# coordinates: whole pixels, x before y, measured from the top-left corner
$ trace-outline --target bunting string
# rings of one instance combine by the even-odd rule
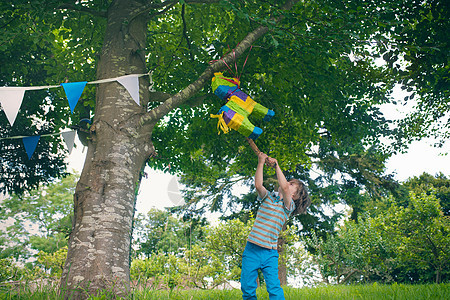
[[[150,80],[151,88],[153,88],[153,82],[151,78],[152,72],[140,74],[133,74],[87,82],[88,81],[62,83],[59,85],[35,86],[25,87],[12,87],[8,86],[0,87],[0,104],[11,126],[13,126],[24,97],[25,91],[46,89],[63,87],[66,96],[72,114],[82,94],[86,84],[99,84],[112,82],[116,81],[122,85],[128,92],[136,104],[139,104],[139,77],[150,75]],[[22,139],[28,157],[30,160],[34,152],[41,137],[60,135],[62,136],[70,154],[73,149],[76,131],[70,131],[30,136],[17,136],[0,138],[0,141],[14,139]]]
[[[139,105],[139,77],[150,75],[151,77],[152,71],[141,74],[133,74],[87,82],[88,81],[63,83],[59,85],[38,86],[24,87],[0,87],[0,104],[11,126],[13,126],[24,97],[25,91],[32,90],[37,90],[63,87],[72,113],[73,112],[78,101],[81,96],[86,84],[98,84],[116,81],[120,83],[129,93],[135,103]]]
[[[64,133],[73,132],[77,132],[74,130],[65,132],[52,133],[39,135],[39,136],[44,137],[49,136],[53,136],[60,135]],[[26,138],[31,136],[13,136],[11,137],[0,137],[0,140],[19,139]]]
[[[73,148],[76,134],[76,130],[71,130],[73,131],[68,131],[56,133],[52,133],[39,135],[27,136],[17,136],[0,138],[0,140],[18,139],[22,139],[23,144],[25,148],[28,157],[30,160],[34,152],[41,137],[61,135],[68,149],[69,154],[71,153]]]

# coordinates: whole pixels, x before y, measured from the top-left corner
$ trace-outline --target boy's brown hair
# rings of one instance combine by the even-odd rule
[[[297,187],[297,192],[293,195],[293,200],[295,204],[295,209],[292,213],[292,216],[299,214],[304,214],[311,203],[311,201],[304,183],[301,181],[297,179],[292,179],[288,181],[296,184],[298,188]]]

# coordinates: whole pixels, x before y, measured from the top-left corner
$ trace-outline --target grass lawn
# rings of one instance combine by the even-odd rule
[[[373,284],[371,285],[337,286],[328,286],[312,288],[304,288],[298,289],[287,287],[284,288],[286,300],[303,299],[315,300],[338,299],[403,299],[407,300],[418,299],[450,299],[450,284],[410,285],[397,284],[389,285],[385,285]],[[134,299],[166,299],[181,300],[190,299],[194,300],[207,299],[242,299],[240,290],[222,291],[216,289],[211,291],[149,291],[134,295]],[[265,288],[258,288],[257,292],[258,300],[269,299],[268,295]]]
[[[320,287],[295,289],[297,288],[284,287],[285,295],[286,300],[303,299],[317,300],[338,299],[393,299],[397,300],[402,299],[406,300],[417,299],[443,300],[450,299],[450,284],[405,285],[401,284],[383,285],[377,283],[369,285],[335,286],[326,286]],[[242,299],[240,290],[175,290],[171,291],[151,290],[145,290],[143,291],[135,291],[126,299],[147,300],[159,300],[163,299],[182,300],[200,300],[221,299],[225,300]],[[0,299],[17,299],[44,300],[60,299],[55,289],[43,287],[40,290],[32,292],[26,290],[14,291],[3,288],[0,292]],[[258,300],[269,299],[268,295],[265,288],[258,288],[257,292]],[[91,299],[113,299],[112,295],[106,292],[104,295],[89,298]]]

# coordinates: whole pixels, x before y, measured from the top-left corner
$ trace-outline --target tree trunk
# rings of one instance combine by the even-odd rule
[[[111,295],[126,295],[129,289],[130,242],[135,202],[135,190],[139,185],[140,172],[153,150],[151,134],[154,123],[149,122],[144,126],[138,126],[139,120],[144,113],[148,98],[148,81],[140,80],[140,91],[141,107],[135,103],[126,89],[117,82],[99,84],[97,88],[96,109],[85,164],[74,194],[74,216],[72,232],[69,239],[68,253],[60,283],[61,293],[65,299],[80,299],[103,291]],[[126,19],[132,9],[133,2],[120,0],[114,2],[108,11],[108,19],[103,47],[99,62],[97,75],[99,79],[108,78],[129,74],[146,73],[145,59],[143,50],[146,39],[146,21],[139,17],[132,20]]]
[[[277,249],[279,254],[278,273],[278,275],[281,285],[287,285],[287,271],[285,253],[285,244],[286,242],[284,237],[283,234],[287,227],[287,221],[283,226],[281,233],[278,239],[278,245]]]
[[[435,282],[436,284],[440,284],[441,282],[441,273],[442,267],[441,269],[440,263],[437,269],[436,267],[436,277]]]

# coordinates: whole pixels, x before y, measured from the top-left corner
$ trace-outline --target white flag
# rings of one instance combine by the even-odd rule
[[[130,74],[132,75],[127,75],[120,77],[119,76],[116,80],[125,87],[135,102],[139,105],[139,74]]]
[[[71,154],[74,144],[75,137],[76,135],[76,131],[70,131],[68,132],[64,132],[61,134],[63,138],[64,142],[65,142],[69,152],[69,154]]]
[[[26,88],[20,87],[10,87],[6,88],[0,88],[0,103],[8,119],[12,127],[15,120],[18,112],[22,103],[24,95]]]

